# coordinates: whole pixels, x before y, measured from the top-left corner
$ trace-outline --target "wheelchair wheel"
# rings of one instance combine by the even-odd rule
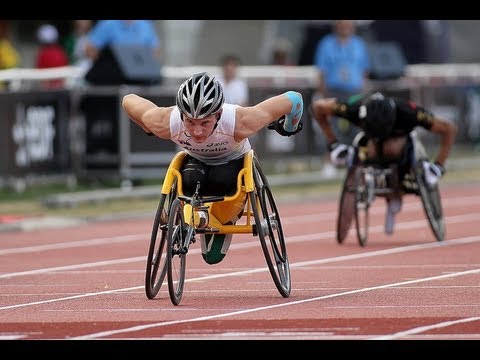
[[[255,221],[256,229],[268,267],[274,282],[278,290],[283,297],[289,297],[291,290],[291,278],[286,246],[280,216],[272,193],[265,175],[256,156],[254,159],[253,170],[255,189],[250,195]]]
[[[337,243],[342,244],[347,236],[351,226],[353,219],[354,215],[355,199],[354,187],[355,183],[355,171],[356,167],[353,166],[349,168],[346,176],[343,183],[343,187],[341,192],[337,218]]]
[[[186,267],[186,262],[187,250],[184,249],[186,230],[186,225],[184,221],[183,208],[182,202],[177,197],[172,204],[170,210],[170,214],[168,223],[167,240],[167,264],[168,262],[167,270],[168,288],[171,301],[174,305],[178,305],[182,298],[184,286]]]
[[[423,164],[424,159],[416,162],[415,171],[415,179],[418,186],[418,191],[421,198],[424,210],[437,241],[443,241],[445,237],[445,225],[444,221],[440,194],[438,184],[432,187],[427,184],[425,180]]]
[[[369,186],[366,181],[365,172],[364,173],[365,168],[359,165],[356,169],[354,179],[355,177],[355,191],[354,195],[355,199],[355,214],[357,237],[359,244],[363,247],[366,245],[368,237],[369,215],[370,200],[371,196],[369,193],[374,189],[369,189]]]
[[[168,217],[169,208],[176,196],[176,183],[175,181],[169,194],[161,194],[160,200],[157,209],[152,230],[150,243],[146,266],[145,287],[146,295],[148,299],[154,299],[157,295],[161,287],[165,277],[167,269],[166,240]]]

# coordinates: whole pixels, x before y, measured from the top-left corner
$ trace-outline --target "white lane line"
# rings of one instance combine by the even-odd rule
[[[146,233],[142,234],[136,234],[98,238],[68,242],[43,245],[37,245],[25,247],[21,247],[6,249],[0,249],[0,256],[13,254],[37,252],[50,250],[102,245],[106,244],[121,243],[140,240],[150,239],[151,233]],[[336,219],[337,215],[336,211],[329,211],[327,212],[318,212],[314,214],[310,214],[289,216],[282,217],[282,224],[294,224],[310,222],[329,221]],[[477,204],[480,200],[480,196],[473,196],[469,197],[463,197],[442,199],[444,207],[456,207]],[[405,203],[401,212],[409,212],[418,211],[418,202],[413,203]],[[385,210],[383,206],[374,205],[371,210],[372,214],[380,213],[384,214]],[[383,227],[376,226],[369,229],[374,232],[383,231]],[[425,220],[420,222],[422,226],[427,222],[426,217]],[[413,226],[412,222],[408,222],[406,226]],[[332,236],[332,232],[328,232],[328,236]],[[445,221],[452,221],[445,218]],[[471,217],[476,214],[470,214]],[[397,227],[402,225],[398,224]]]
[[[381,250],[329,258],[308,261],[290,264],[290,267],[302,267],[320,264],[365,258],[392,254],[412,251],[437,247],[438,243],[428,243]],[[92,293],[88,293],[54,299],[4,306],[0,307],[0,310],[5,310],[30,306],[34,305],[45,304],[62,301],[77,299],[84,297],[98,296],[106,294],[143,289],[144,285],[134,287],[115,289]],[[208,275],[195,278],[185,279],[185,282],[191,282],[202,281],[220,278],[242,276],[249,274],[264,272],[270,270],[266,267],[252,269],[232,272],[228,273]],[[445,240],[441,246],[455,246],[461,244],[465,244],[480,241],[480,235],[449,240]],[[319,234],[310,234],[309,237],[313,239],[317,239]],[[93,266],[93,264],[83,264],[86,266]],[[469,271],[457,273],[460,274],[466,273]],[[405,284],[410,283],[405,281]]]
[[[292,224],[305,223],[313,221],[317,222],[322,221],[329,221],[336,220],[338,208],[335,208],[335,210],[326,212],[312,213],[301,215],[290,216],[281,218],[283,224]],[[470,196],[468,197],[442,198],[442,205],[445,210],[445,208],[462,207],[468,205],[477,205],[480,201],[480,196]],[[385,214],[386,208],[385,201],[381,198],[377,198],[368,212],[372,215],[381,215]],[[402,207],[402,213],[409,212],[417,212],[420,204],[421,207],[421,201],[419,197],[416,201],[405,201]]]
[[[0,250],[0,255],[7,255],[19,253],[27,253],[51,250],[74,248],[78,247],[93,246],[116,243],[121,243],[139,240],[150,239],[151,234],[144,233],[146,234],[137,234],[117,236],[76,241],[32,246],[6,249]]]
[[[220,314],[204,316],[200,317],[181,320],[177,320],[141,325],[134,326],[121,329],[93,333],[76,337],[68,338],[72,340],[80,340],[95,339],[125,333],[141,331],[148,329],[193,322],[197,322],[228,317],[267,310],[311,302],[338,297],[359,293],[388,288],[409,284],[444,279],[454,277],[480,273],[480,269],[473,269],[467,271],[447,274],[412,280],[370,287],[333,294],[301,300],[293,301],[285,303],[266,306],[231,312]]]
[[[370,338],[370,340],[391,340],[396,339],[410,335],[414,335],[431,330],[447,327],[458,324],[476,321],[480,321],[480,317],[472,317],[450,321],[447,321],[425,326],[423,326],[400,332],[388,335],[381,336]]]
[[[146,260],[146,256],[142,256],[129,258],[108,260],[89,263],[69,265],[49,268],[38,269],[20,272],[0,274],[0,279],[31,275],[41,274],[53,272],[64,271],[86,268],[105,266],[142,261]],[[317,241],[320,239],[330,239],[336,236],[336,232],[332,231],[288,237],[286,239],[287,244],[309,241]],[[445,222],[450,223],[455,223],[466,222],[476,220],[480,217],[480,213],[453,216],[445,218]],[[401,229],[403,228],[411,230],[417,228],[424,228],[427,220],[416,220],[396,224],[396,227]],[[258,240],[237,244],[232,244],[229,251],[237,249],[243,249],[247,248],[258,247]],[[377,226],[372,226],[369,230],[370,233],[380,233],[384,231],[383,226],[379,225]],[[425,243],[427,244],[411,245],[420,248],[424,245],[428,247],[432,247],[431,243]],[[442,242],[434,242],[433,246],[443,246],[446,241]],[[200,249],[193,249],[188,253],[193,254],[200,253]],[[312,262],[316,263],[317,259]],[[265,268],[260,270],[264,271]],[[398,249],[404,249],[402,247]]]

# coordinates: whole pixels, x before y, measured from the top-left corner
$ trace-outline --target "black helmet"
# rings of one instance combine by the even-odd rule
[[[194,75],[181,84],[176,97],[176,104],[182,114],[194,119],[202,119],[221,110],[224,102],[224,96],[222,86],[216,79],[205,72]]]
[[[394,100],[377,93],[376,96],[372,96],[367,100],[365,105],[362,105],[359,111],[359,117],[364,119],[364,123],[363,128],[367,136],[371,138],[386,139],[390,134],[393,128],[396,118],[396,106]]]

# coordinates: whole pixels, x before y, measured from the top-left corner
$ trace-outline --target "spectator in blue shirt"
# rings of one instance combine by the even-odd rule
[[[91,59],[95,60],[101,50],[106,46],[111,44],[134,45],[144,45],[152,48],[152,50],[158,59],[160,56],[160,41],[153,23],[149,20],[99,20],[88,34],[88,40],[86,52]]]
[[[333,31],[320,39],[317,46],[314,56],[314,64],[318,71],[319,80],[317,92],[314,95],[313,100],[320,98],[336,98],[345,99],[357,93],[363,93],[366,89],[367,79],[370,68],[370,57],[367,44],[360,36],[355,34],[355,22],[352,20],[336,20],[333,24]],[[355,136],[360,130],[355,126],[344,119],[340,119],[333,122],[333,129],[337,137],[345,144],[351,144]],[[327,159],[324,169],[325,174],[328,178],[334,176],[335,168],[331,166]]]

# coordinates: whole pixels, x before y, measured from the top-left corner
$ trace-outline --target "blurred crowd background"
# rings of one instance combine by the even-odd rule
[[[220,53],[232,53],[241,54],[243,65],[266,65],[272,63],[275,50],[288,50],[289,63],[296,65],[304,65],[313,64],[313,54],[316,43],[321,37],[330,31],[331,20],[153,20],[154,25],[162,44],[162,62],[169,66],[202,65],[217,65]],[[357,20],[357,31],[367,42],[391,40],[399,42],[404,50],[409,64],[422,63],[443,63],[447,62],[460,63],[476,62],[480,56],[480,48],[471,45],[476,43],[476,35],[480,27],[480,20]],[[72,20],[55,19],[51,20],[2,20],[7,23],[10,38],[20,55],[23,67],[34,67],[37,41],[36,32],[40,25],[46,23],[52,24],[58,29],[59,41],[64,44],[74,31],[74,24]]]
[[[245,105],[256,103],[268,96],[287,90],[296,90],[302,93],[307,109],[312,98],[347,90],[328,88],[326,68],[317,52],[321,42],[334,32],[335,20],[138,20],[127,26],[126,21],[45,19],[41,20],[0,20],[0,108],[2,115],[0,126],[2,149],[0,156],[0,186],[32,182],[35,178],[48,176],[87,177],[112,176],[125,179],[160,177],[177,148],[157,139],[147,138],[119,111],[119,99],[127,92],[134,91],[150,98],[160,106],[171,105],[179,83],[196,71],[211,71],[222,80],[233,98]],[[380,90],[394,96],[410,98],[457,124],[459,129],[456,145],[473,153],[480,150],[480,48],[476,46],[480,20],[354,20],[351,34],[365,44],[370,63],[368,68],[362,68],[365,73],[365,83],[351,91]],[[294,159],[296,163],[321,164],[326,149],[323,135],[305,110],[305,130],[295,137],[281,138],[265,131],[252,140],[262,157],[281,160],[279,164],[289,164],[285,159]],[[348,53],[329,55],[333,64],[340,63],[339,56],[347,60],[356,56]],[[149,53],[127,48],[138,41]],[[429,144],[428,134],[424,134],[427,145],[437,146],[432,138]]]

